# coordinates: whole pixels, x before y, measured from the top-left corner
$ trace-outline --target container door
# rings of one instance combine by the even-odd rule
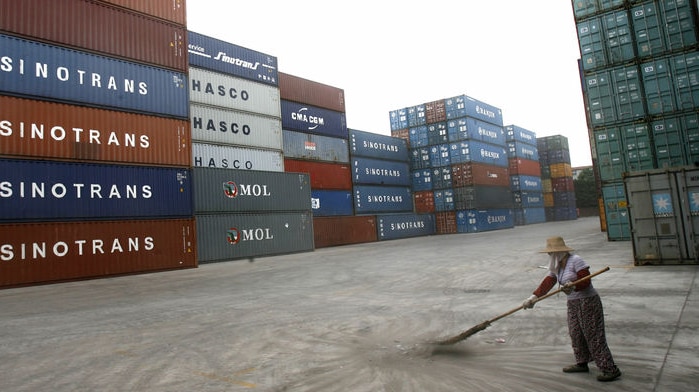
[[[685,222],[687,222],[684,233],[687,244],[688,252],[687,260],[699,265],[699,239],[696,234],[699,233],[699,169],[683,171],[677,173],[678,192],[682,209],[682,214]]]

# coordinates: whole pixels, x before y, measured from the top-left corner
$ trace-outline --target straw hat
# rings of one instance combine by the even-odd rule
[[[546,244],[546,249],[539,251],[539,253],[564,252],[574,251],[574,249],[567,246],[566,245],[562,237],[558,236],[556,237],[551,237],[547,239]]]

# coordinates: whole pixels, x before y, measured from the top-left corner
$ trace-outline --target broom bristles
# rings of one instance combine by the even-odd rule
[[[445,340],[437,342],[438,345],[449,345],[454,344],[466,339],[474,334],[483,330],[490,326],[490,321],[486,321],[465,331],[460,334]]]

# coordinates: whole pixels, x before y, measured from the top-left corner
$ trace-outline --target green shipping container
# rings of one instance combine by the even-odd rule
[[[671,58],[671,70],[676,91],[675,90],[676,105],[678,110],[691,110],[699,108],[699,51],[692,51],[694,52],[683,53],[676,55]]]
[[[662,21],[661,14],[655,1],[647,1],[632,8],[631,13],[635,39],[638,56],[641,58],[660,55],[667,51],[663,40]]]
[[[629,20],[628,12],[624,10],[606,13],[602,16],[602,20],[604,29],[604,45],[607,52],[607,65],[611,65],[626,62],[636,57],[632,29]]]
[[[673,81],[669,60],[668,58],[657,58],[642,64],[641,69],[643,84],[647,105],[648,115],[657,115],[676,111],[676,107],[674,98]]]
[[[602,186],[602,193],[605,209],[605,213],[607,228],[607,236],[609,241],[627,241],[631,239],[630,227],[628,214],[627,201],[623,182],[611,183]]]
[[[626,168],[624,157],[624,147],[621,135],[617,126],[594,131],[594,136],[597,158],[597,165],[601,181],[621,181]]]
[[[654,146],[657,165],[658,168],[670,168],[688,165],[688,159],[686,155],[685,140],[683,129],[681,122],[681,117],[674,116],[655,120],[651,124],[653,132]]]
[[[655,168],[655,163],[653,155],[653,151],[649,127],[646,123],[640,124],[628,124],[621,127],[621,132],[625,148],[626,162],[627,170],[631,172],[642,170],[647,170]]]

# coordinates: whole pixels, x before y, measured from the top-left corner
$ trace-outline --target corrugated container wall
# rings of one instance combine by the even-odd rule
[[[217,168],[266,171],[275,171],[279,172],[284,171],[284,160],[282,151],[257,149],[244,147],[198,143],[193,143],[192,148],[192,167],[198,167]]]
[[[408,146],[406,140],[394,137],[367,132],[354,129],[349,129],[349,145],[351,156],[374,158],[378,159],[405,162],[410,162]]]
[[[329,190],[352,190],[352,185],[351,166],[348,164],[308,161],[284,158],[284,170],[288,172],[310,173],[311,188],[314,190],[322,189]]]
[[[330,110],[305,104],[281,100],[281,116],[283,129],[320,135],[348,139],[348,133],[345,113]]]
[[[186,25],[187,20],[186,15],[186,7],[185,0],[151,0],[147,1],[139,0],[102,0],[103,2],[110,3],[170,21],[182,25]]]
[[[143,220],[34,223],[0,224],[0,287],[8,287],[128,274],[197,267],[195,225],[193,219],[169,219],[165,220]]]
[[[172,69],[186,73],[188,63],[186,48],[186,29],[180,25],[107,4],[88,0],[65,0],[57,1],[35,0],[0,0],[0,30],[34,39],[117,57]]]
[[[283,130],[283,147],[284,156],[288,158],[322,161],[340,163],[349,163],[349,158],[348,141],[345,139],[312,134],[301,132]]]
[[[347,190],[311,190],[311,205],[314,218],[321,216],[346,216],[354,214],[354,210],[353,195],[351,191]]]
[[[265,149],[282,150],[282,142],[283,138],[280,118],[218,107],[213,107],[195,103],[191,103],[190,108],[192,141],[209,143],[244,146]]]
[[[357,185],[353,189],[355,200],[354,198],[355,213],[360,214],[399,212],[413,212],[413,202],[410,189],[409,187],[391,186]]]
[[[114,111],[5,96],[0,96],[0,154],[9,156],[143,164],[185,167],[191,165],[191,143],[188,121]]]
[[[310,105],[335,111],[345,113],[345,101],[344,90],[342,89],[288,74],[279,72],[279,86],[281,99]]]
[[[351,244],[368,243],[377,241],[377,231],[376,216],[367,215],[364,216],[321,217],[313,219],[315,248],[320,248]]]
[[[378,231],[378,240],[387,240],[423,236],[427,236],[435,234],[436,230],[434,214],[397,214],[377,215]]]
[[[0,69],[0,90],[5,93],[104,107],[116,108],[145,113],[182,118],[188,118],[188,106],[185,74],[177,72],[59,47],[0,34],[0,46],[3,50],[2,65]]]

